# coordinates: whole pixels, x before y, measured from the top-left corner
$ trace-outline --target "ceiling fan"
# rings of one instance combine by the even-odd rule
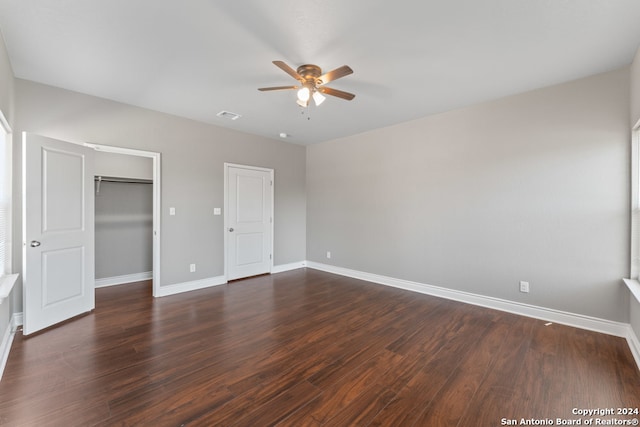
[[[316,65],[310,64],[305,64],[300,66],[295,70],[282,61],[272,61],[275,65],[300,82],[300,85],[292,86],[284,86],[260,88],[257,90],[264,91],[283,90],[298,89],[297,96],[297,104],[303,107],[308,107],[311,98],[314,100],[316,106],[320,105],[326,99],[323,94],[334,96],[351,101],[355,96],[354,94],[324,86],[325,84],[353,73],[353,71],[349,66],[345,65],[326,73],[322,74],[321,68]]]

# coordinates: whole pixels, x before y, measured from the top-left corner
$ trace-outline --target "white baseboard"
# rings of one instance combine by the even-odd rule
[[[158,294],[154,297],[162,297],[190,291],[202,289],[214,286],[222,285],[228,283],[224,275],[215,277],[187,282],[163,286],[158,287]]]
[[[95,288],[99,288],[124,284],[152,279],[152,271],[146,272],[124,275],[106,278],[96,279],[95,282]]]
[[[460,291],[399,279],[313,262],[307,260],[307,267],[349,277],[398,288],[448,299],[534,318],[625,338],[628,337],[629,324],[541,307]]]
[[[225,276],[219,276],[210,278],[187,282],[163,286],[159,287],[158,295],[153,296],[160,297],[174,295],[179,293],[202,289],[214,286],[222,285],[227,283],[227,280]],[[284,264],[272,267],[271,275],[306,267],[306,260],[294,263]]]
[[[299,261],[301,262],[296,262],[287,264],[283,264],[275,266],[273,266],[271,273],[274,274],[293,270],[306,267],[306,261]]]
[[[11,323],[12,331],[14,332],[21,326],[23,326],[23,313],[21,312],[19,313],[14,313],[11,318]]]

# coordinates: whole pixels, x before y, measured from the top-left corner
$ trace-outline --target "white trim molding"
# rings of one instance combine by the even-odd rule
[[[150,271],[146,272],[124,275],[111,277],[98,279],[95,279],[95,288],[99,288],[119,285],[148,280],[151,280],[154,274]]]
[[[160,296],[161,270],[161,230],[162,210],[161,197],[162,193],[161,186],[161,153],[128,148],[83,142],[82,145],[92,148],[97,151],[151,158],[153,163],[153,218],[152,267],[153,281],[152,288],[153,296],[156,297]]]
[[[575,327],[625,338],[629,336],[629,324],[541,307],[460,291],[374,274],[308,261],[307,267],[340,275],[354,278],[388,286],[466,303],[520,315]]]
[[[298,261],[300,262],[296,262],[287,264],[283,264],[275,266],[273,266],[271,273],[271,274],[275,274],[283,272],[289,271],[306,267],[307,265],[306,261]]]
[[[168,285],[158,287],[158,293],[155,297],[161,297],[173,295],[185,292],[203,289],[215,286],[223,285],[227,283],[225,276],[219,276],[198,280]]]

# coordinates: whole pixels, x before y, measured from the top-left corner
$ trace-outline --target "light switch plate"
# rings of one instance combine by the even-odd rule
[[[176,213],[175,207],[170,207],[169,210],[169,215],[174,216]]]
[[[214,215],[221,215],[221,208],[214,208]]]

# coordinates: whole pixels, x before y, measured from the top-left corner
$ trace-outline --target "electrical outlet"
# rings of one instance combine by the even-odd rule
[[[328,251],[326,253],[326,258],[329,259],[331,258],[331,253],[332,252]]]
[[[520,281],[520,292],[525,293],[529,293],[529,282],[524,281]]]
[[[196,271],[196,264],[190,264],[190,272],[192,272],[192,273]]]

